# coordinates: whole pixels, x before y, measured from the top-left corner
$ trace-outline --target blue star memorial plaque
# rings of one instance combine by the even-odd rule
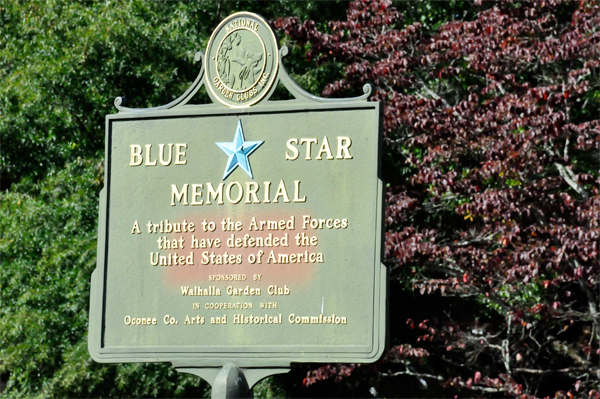
[[[231,174],[236,167],[240,166],[248,175],[251,179],[253,177],[248,157],[264,142],[262,141],[245,141],[241,121],[238,121],[238,123],[233,142],[218,142],[216,143],[228,157],[228,158],[223,177],[223,181]]]
[[[381,104],[368,100],[372,89],[367,84],[361,97],[328,100],[306,93],[289,76],[282,61],[289,50],[279,47],[274,32],[261,16],[244,12],[230,15],[217,26],[204,53],[195,54],[200,66],[198,77],[183,95],[167,105],[144,109],[126,108],[121,98],[114,100],[118,113],[107,115],[104,187],[100,196],[97,267],[92,275],[88,343],[90,355],[96,362],[170,362],[177,370],[202,377],[213,385],[213,397],[250,397],[252,385],[266,376],[288,371],[292,362],[365,363],[377,361],[385,349],[387,271],[381,261],[383,184],[380,178]],[[203,85],[212,103],[200,105],[188,104]],[[291,100],[269,100],[278,85],[290,91]],[[226,381],[242,381],[233,387]]]

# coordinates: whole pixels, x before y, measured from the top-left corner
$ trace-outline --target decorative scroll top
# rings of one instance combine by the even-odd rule
[[[213,33],[207,45],[206,56],[199,52],[195,56],[196,61],[203,59],[203,64],[196,79],[183,95],[166,105],[149,108],[130,108],[122,106],[124,99],[118,96],[114,103],[119,112],[141,112],[172,109],[186,105],[204,84],[207,88],[207,92],[213,103],[222,104],[231,108],[245,108],[255,105],[264,100],[268,100],[279,83],[283,84],[295,99],[289,101],[329,103],[333,102],[366,101],[373,91],[371,85],[367,84],[363,87],[364,94],[358,97],[341,99],[328,99],[314,96],[300,88],[291,78],[280,60],[289,52],[285,46],[280,49],[274,32],[266,20],[259,15],[247,12],[240,12],[231,15],[222,21]]]

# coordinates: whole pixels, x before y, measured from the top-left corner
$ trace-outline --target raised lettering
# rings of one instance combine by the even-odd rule
[[[346,136],[339,136],[337,137],[338,141],[338,149],[336,158],[339,159],[351,159],[354,157],[350,154],[349,149],[350,145],[351,147],[352,142],[350,138]]]
[[[175,144],[176,149],[175,156],[175,164],[178,165],[183,165],[187,164],[187,160],[181,158],[186,156],[186,155],[185,151],[181,149],[187,149],[187,144],[185,143],[177,143],[179,144]]]
[[[322,154],[325,153],[327,154],[327,159],[335,159],[332,155],[328,140],[326,136],[325,136],[323,140],[323,142],[318,154],[316,158],[317,160],[321,160],[322,158]]]
[[[211,198],[212,196],[213,200],[218,200],[217,204],[223,204],[223,193],[224,183],[220,183],[216,190],[214,188],[212,184],[213,183],[207,183],[207,191],[208,191],[206,204],[209,205],[213,202],[211,202]]]
[[[188,185],[187,183],[182,186],[182,190],[180,191],[178,190],[176,185],[172,183],[172,197],[171,206],[175,206],[175,201],[181,202],[184,205],[188,205]]]
[[[292,138],[287,141],[287,148],[292,151],[292,153],[286,152],[285,160],[295,160],[299,157],[299,153],[298,149],[292,144],[298,144],[298,140],[296,138]]]
[[[311,160],[311,148],[312,144],[314,144],[318,143],[317,139],[315,138],[303,138],[300,140],[300,144],[302,144],[307,143],[306,148],[306,153],[305,160]]]
[[[285,203],[289,203],[290,201],[285,184],[283,180],[280,180],[280,183],[278,188],[274,199],[273,202],[277,204],[279,197],[283,197],[283,202]]]
[[[152,161],[150,160],[151,158],[151,144],[147,144],[145,145],[146,151],[146,159],[145,166],[153,166],[157,165],[157,163],[156,159]]]
[[[202,195],[202,191],[198,190],[203,188],[203,184],[192,184],[192,200],[191,204],[192,206],[197,205],[201,205],[203,204],[203,200],[199,199]]]
[[[131,160],[129,165],[132,166],[138,166],[142,164],[143,159],[141,154],[142,150],[140,145],[130,145],[131,149]]]

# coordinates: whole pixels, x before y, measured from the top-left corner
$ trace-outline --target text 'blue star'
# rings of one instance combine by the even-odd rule
[[[264,143],[264,141],[245,141],[244,135],[241,123],[239,120],[238,123],[233,142],[215,142],[223,151],[229,157],[226,166],[223,177],[223,181],[234,171],[237,166],[240,166],[252,179],[253,176],[248,158],[258,147]]]

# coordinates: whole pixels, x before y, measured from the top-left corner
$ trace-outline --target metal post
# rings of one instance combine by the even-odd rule
[[[286,367],[272,368],[245,368],[241,369],[232,362],[228,362],[222,368],[180,367],[176,367],[177,371],[192,374],[202,378],[212,386],[211,398],[253,398],[253,392],[252,387],[261,380],[269,376],[289,372],[290,368]]]
[[[212,386],[212,391],[211,398],[214,399],[250,398],[254,398],[253,391],[249,386],[243,371],[235,365],[227,362],[219,372]]]

